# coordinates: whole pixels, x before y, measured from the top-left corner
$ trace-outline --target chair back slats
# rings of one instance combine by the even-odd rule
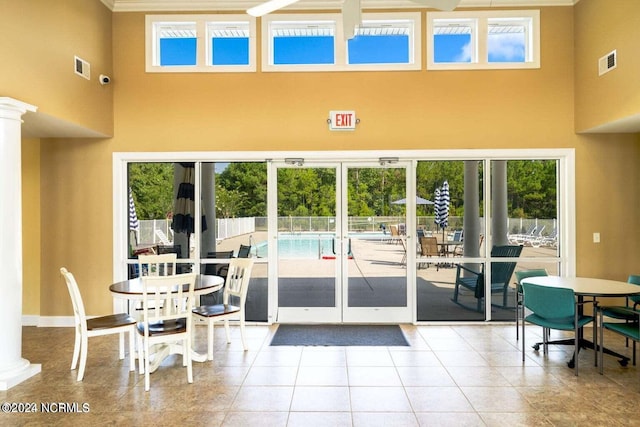
[[[140,277],[147,276],[167,276],[176,274],[177,253],[166,253],[165,254],[153,255],[138,255],[138,261],[139,273]]]
[[[436,237],[425,237],[420,237],[421,256],[439,256],[438,250],[437,239]]]
[[[193,298],[196,275],[193,273],[182,274],[169,276],[142,276],[143,288],[143,318],[145,329],[145,333],[148,333],[148,327],[150,323],[163,322],[169,320],[177,320],[189,317],[193,306]],[[187,321],[187,327],[190,328],[189,323],[192,323]]]
[[[516,266],[516,262],[493,262],[491,265],[491,275],[492,283],[507,283],[511,278]],[[515,258],[519,257],[522,251],[523,247],[519,245],[507,245],[503,246],[494,246],[491,252],[491,256],[496,257]]]
[[[536,315],[541,318],[558,320],[563,319],[573,322],[575,311],[575,295],[573,289],[563,288],[559,288],[530,284],[525,282],[522,283],[523,291],[523,304]]]
[[[248,285],[250,280],[252,267],[254,262],[252,258],[236,258],[231,261],[229,265],[229,270],[227,275],[224,289],[223,302],[225,304],[229,304],[230,297],[235,297],[240,298],[241,306],[244,302],[248,289]]]

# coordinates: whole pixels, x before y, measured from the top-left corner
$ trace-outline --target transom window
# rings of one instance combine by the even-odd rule
[[[314,15],[272,14],[263,17],[262,33],[263,41],[263,71],[297,71],[406,70],[420,69],[421,63],[420,46],[420,13],[388,13],[380,20],[381,14],[363,14],[363,23],[356,29],[354,38],[345,40],[341,14],[320,14]]]
[[[146,72],[247,72],[256,70],[255,18],[245,15],[147,15],[146,20]]]
[[[427,38],[427,69],[433,70],[446,69],[488,69],[511,68],[540,68],[539,37],[539,10],[523,10],[521,11],[427,12],[428,31]]]

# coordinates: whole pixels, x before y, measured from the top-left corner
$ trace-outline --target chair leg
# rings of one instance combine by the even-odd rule
[[[247,351],[248,349],[245,338],[245,323],[244,314],[242,314],[240,320],[240,327],[241,339],[243,346],[244,351]]]
[[[602,376],[603,372],[603,366],[604,356],[603,358],[604,352],[603,350],[604,346],[604,329],[602,323],[603,323],[601,320],[600,325],[600,337],[599,348],[597,349],[599,353],[600,362],[599,365],[599,372]],[[595,328],[598,325],[594,325]]]
[[[137,334],[138,351],[138,355],[139,373],[141,375],[145,373],[145,367],[144,363],[145,357],[144,349],[143,340],[140,334]]]
[[[208,344],[207,345],[207,356],[208,360],[213,360],[213,352],[214,330],[214,323],[213,319],[208,319],[207,329],[208,327],[207,336],[208,334],[207,340]]]
[[[124,359],[125,355],[124,342],[124,332],[121,332],[118,334],[119,338],[119,357],[121,360]]]
[[[135,338],[134,333],[135,335],[135,331],[131,328],[128,333],[129,345],[129,355],[130,371],[135,371],[135,344],[134,342]]]
[[[80,353],[81,341],[81,334],[77,327],[76,330],[74,348],[73,356],[72,357],[71,370],[75,370],[77,366],[79,358]]]
[[[149,391],[150,389],[150,347],[148,341],[145,339],[142,347],[144,352],[144,365],[145,387],[145,391]]]
[[[186,365],[187,369],[187,375],[188,383],[193,383],[193,370],[191,356],[191,345],[190,347],[191,337],[189,336],[184,339],[184,345],[183,360]]]
[[[228,319],[225,319],[224,321],[224,325],[226,333],[227,342],[228,344],[232,342],[231,341],[229,323]]]
[[[522,325],[522,360],[524,363],[525,359],[525,322],[523,318]]]
[[[80,358],[79,371],[78,369],[77,381],[82,381],[84,374],[86,366],[87,355],[88,351],[88,336],[82,336],[81,339]]]

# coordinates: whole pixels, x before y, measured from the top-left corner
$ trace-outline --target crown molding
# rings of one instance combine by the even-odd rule
[[[114,12],[146,12],[150,11],[159,12],[170,11],[174,12],[187,11],[242,11],[261,3],[261,0],[100,0],[104,5]],[[570,6],[574,5],[580,0],[462,0],[459,6],[463,8],[476,7],[490,8],[519,7]],[[320,10],[325,9],[340,10],[343,0],[301,0],[298,2],[284,9],[289,10]],[[362,9],[386,9],[425,8],[408,0],[362,0]]]

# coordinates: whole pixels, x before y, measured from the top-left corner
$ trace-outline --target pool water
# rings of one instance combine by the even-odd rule
[[[287,234],[280,233],[278,239],[278,253],[280,259],[330,259],[334,257],[334,234],[305,234],[301,233]],[[255,253],[256,257],[265,258],[268,256],[268,250],[267,241],[256,242]],[[352,235],[353,238],[372,239],[379,239],[383,233],[358,233]]]

